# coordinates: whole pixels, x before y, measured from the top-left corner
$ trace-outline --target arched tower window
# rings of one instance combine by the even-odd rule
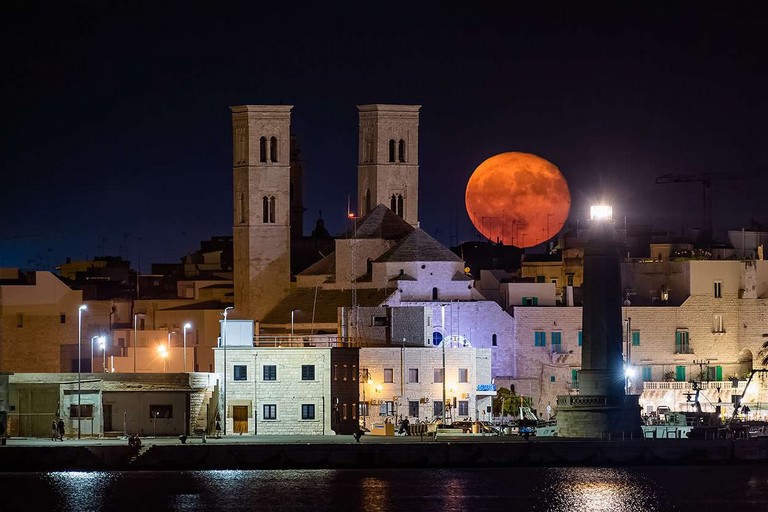
[[[239,199],[239,223],[244,224],[245,222],[245,210],[246,212],[245,194],[242,192],[240,192]]]
[[[274,196],[271,196],[269,200],[269,222],[271,223],[275,223],[275,222],[276,200]]]
[[[370,213],[371,209],[371,195],[370,190],[369,188],[366,192],[365,197],[365,212],[366,214]]]
[[[273,136],[270,140],[270,158],[271,162],[278,162],[278,147],[277,138]]]
[[[262,136],[259,141],[259,158],[260,162],[266,162],[267,160],[267,141],[266,137]]]
[[[403,217],[404,215],[404,201],[403,196],[398,194],[397,199],[397,208],[396,212],[398,216]]]
[[[262,222],[264,223],[268,223],[269,221],[269,198],[265,195],[262,200]]]
[[[492,346],[497,346],[497,334],[493,333],[495,334],[492,334]]]
[[[398,161],[401,162],[405,162],[405,141],[401,139],[398,144]]]
[[[439,300],[439,295],[437,286],[432,289],[432,300]]]
[[[394,139],[390,139],[389,142],[389,162],[395,162],[395,148],[396,144]]]
[[[395,195],[393,194],[391,197],[390,205],[390,209],[394,212],[396,212],[397,204],[397,200]]]

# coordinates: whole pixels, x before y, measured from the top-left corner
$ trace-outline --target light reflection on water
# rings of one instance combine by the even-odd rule
[[[442,511],[527,510],[547,512],[585,511],[677,511],[738,508],[740,512],[768,510],[768,475],[762,465],[720,466],[608,468],[515,468],[472,469],[297,470],[125,472],[0,473],[0,492],[3,510],[88,511],[129,511],[133,512],[170,511],[300,510],[323,511],[351,510],[380,511]]]

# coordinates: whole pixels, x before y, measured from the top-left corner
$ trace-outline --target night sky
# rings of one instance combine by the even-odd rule
[[[557,165],[568,181],[572,196],[571,219],[584,218],[587,206],[603,195],[613,203],[615,215],[667,231],[702,224],[701,183],[655,185],[658,175],[739,172],[739,180],[717,182],[713,195],[714,225],[723,239],[725,229],[749,228],[752,220],[768,224],[766,146],[768,75],[767,11],[759,2],[435,2],[440,8],[419,6],[420,2],[360,2],[338,11],[328,2],[50,2],[3,2],[0,13],[3,60],[0,163],[0,266],[49,269],[69,256],[76,260],[106,254],[126,257],[147,271],[151,262],[174,262],[211,236],[232,235],[232,170],[230,105],[292,103],[292,127],[301,148],[305,171],[305,234],[311,230],[320,210],[332,235],[344,230],[348,196],[355,200],[358,122],[356,105],[367,103],[422,104],[420,119],[420,216],[422,228],[446,245],[479,238],[464,209],[464,191],[471,172],[485,159],[503,151],[533,152]]]

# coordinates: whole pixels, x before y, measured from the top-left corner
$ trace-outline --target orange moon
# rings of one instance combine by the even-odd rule
[[[475,228],[488,239],[521,248],[537,246],[555,236],[563,227],[569,214],[571,201],[569,188],[562,174],[555,165],[536,155],[518,152],[505,152],[487,159],[476,168],[468,182],[465,195],[465,203],[468,214]]]

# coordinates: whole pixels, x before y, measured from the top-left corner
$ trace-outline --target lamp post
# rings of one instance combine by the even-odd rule
[[[183,354],[184,368],[184,372],[187,372],[187,352],[186,354],[187,344],[186,342],[187,338],[187,330],[191,328],[191,324],[186,322],[183,326]]]
[[[134,355],[133,360],[133,373],[135,374],[137,371],[137,350],[138,346],[137,329],[137,318],[141,316],[142,318],[146,315],[142,313],[135,313],[134,316],[134,330],[133,349]]]
[[[294,313],[300,309],[296,308],[291,310],[291,329],[290,334],[292,339],[294,335]]]
[[[445,412],[446,392],[446,368],[445,339],[445,304],[441,304],[441,324],[443,331],[443,338],[441,343],[442,349],[442,382],[442,424],[444,428],[445,426],[446,416]]]
[[[226,435],[227,422],[226,418],[227,408],[227,398],[226,394],[227,390],[227,362],[226,358],[227,350],[227,317],[228,311],[234,308],[230,306],[225,308],[222,314],[224,318],[221,336],[221,340],[224,350],[224,359],[223,382],[224,415],[223,422],[223,435]]]
[[[99,339],[99,345],[102,350],[103,354],[103,372],[107,372],[106,361],[106,339],[104,336],[100,336]]]
[[[94,340],[98,340],[100,345],[99,345],[102,350],[105,346],[105,340],[104,336],[99,335],[91,337],[91,355],[90,359],[91,363],[91,368],[90,370],[92,374],[94,371]]]
[[[81,437],[81,417],[82,413],[81,406],[81,350],[82,328],[82,312],[87,310],[87,306],[84,304],[79,306],[78,311],[78,435],[79,440]]]

